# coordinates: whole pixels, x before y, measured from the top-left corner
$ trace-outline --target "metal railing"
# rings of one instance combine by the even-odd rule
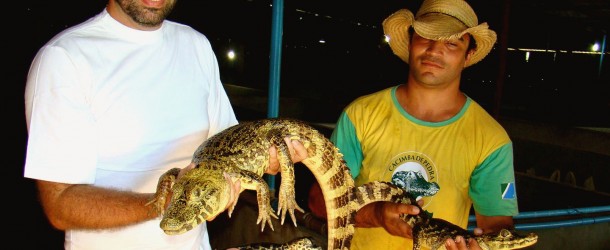
[[[598,206],[594,207],[588,207],[550,210],[536,211],[522,212],[513,217],[515,220],[515,229],[520,230],[530,230],[577,226],[599,223],[610,222],[610,206]],[[475,227],[476,218],[472,214],[469,218],[469,223],[468,230],[473,230]],[[526,219],[545,219],[549,221],[519,223],[519,220],[524,220]],[[598,213],[598,217],[594,215]],[[552,219],[558,217],[558,219]]]

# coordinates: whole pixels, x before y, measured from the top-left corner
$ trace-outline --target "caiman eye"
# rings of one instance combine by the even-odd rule
[[[512,233],[509,230],[503,229],[500,232],[500,236],[504,238],[508,238],[512,237]]]
[[[200,188],[195,188],[191,190],[190,195],[190,199],[193,200],[200,200],[202,195],[202,189]]]
[[[205,196],[205,200],[208,201],[206,200],[211,200],[216,195],[217,191],[216,189],[211,189],[213,190],[208,190],[208,191]]]

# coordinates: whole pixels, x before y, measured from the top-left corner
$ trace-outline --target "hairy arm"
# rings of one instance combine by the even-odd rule
[[[152,219],[159,215],[154,210],[153,206],[144,206],[151,199],[153,194],[143,194],[125,191],[121,191],[84,184],[68,184],[38,180],[37,184],[40,200],[45,213],[51,225],[60,230],[77,229],[97,229],[121,227]]]
[[[154,193],[138,193],[105,188],[82,184],[69,184],[38,180],[37,184],[40,200],[44,211],[51,225],[59,230],[80,229],[100,229],[122,227],[153,219],[159,216],[154,207],[144,205],[152,199]],[[293,161],[298,162],[307,157],[307,152],[304,146],[299,142],[286,139]],[[271,148],[270,153],[270,166],[265,173],[272,174],[277,174],[280,168],[276,148]],[[232,185],[232,194],[230,204],[236,202],[240,189],[240,185],[227,179],[228,184]],[[194,167],[193,163],[181,170],[179,176]]]

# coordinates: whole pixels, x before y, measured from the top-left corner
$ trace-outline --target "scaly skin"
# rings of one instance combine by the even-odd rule
[[[261,177],[268,166],[269,158],[268,150],[272,145],[277,148],[281,171],[281,182],[279,191],[278,212],[281,216],[282,225],[287,211],[296,225],[294,210],[304,211],[296,204],[294,186],[295,182],[293,165],[284,138],[289,137],[300,141],[307,148],[308,158],[302,161],[312,172],[321,186],[327,207],[328,223],[328,249],[349,249],[354,230],[354,214],[361,206],[379,200],[389,200],[398,194],[402,194],[403,190],[395,186],[393,190],[386,190],[373,184],[355,188],[353,180],[339,150],[323,135],[317,130],[301,121],[285,119],[266,119],[242,123],[226,129],[204,141],[194,154],[192,161],[197,167],[186,172],[180,179],[176,181],[179,169],[171,170],[160,176],[156,195],[148,204],[153,205],[163,216],[160,226],[167,234],[180,234],[219,214],[227,207],[229,198],[229,186],[223,177],[226,173],[234,180],[239,180],[243,189],[256,190],[259,212],[257,223],[261,224],[262,231],[267,223],[272,229],[271,217],[277,218],[270,204],[268,184]],[[171,190],[172,198],[166,211],[164,199]],[[228,210],[229,216],[233,209],[232,205]]]
[[[310,238],[299,238],[288,242],[284,244],[266,243],[260,243],[243,246],[235,247],[240,250],[322,250],[321,246],[317,246]]]
[[[454,239],[458,236],[462,236],[466,240],[474,238],[483,250],[500,250],[517,249],[527,247],[533,245],[537,242],[538,236],[533,233],[523,235],[512,229],[503,229],[499,232],[480,235],[475,235],[467,230],[440,218],[432,218],[429,213],[425,211],[416,203],[414,198],[409,193],[410,203],[419,207],[421,212],[417,215],[403,215],[402,218],[410,224],[413,229],[413,250],[418,250],[425,246],[432,250],[446,249],[444,244],[448,238]]]
[[[426,246],[433,250],[440,249],[445,249],[444,243],[450,238],[455,239],[458,235],[466,239],[474,238],[483,250],[505,250],[522,248],[533,245],[537,242],[537,235],[532,233],[525,235],[521,235],[513,230],[503,229],[497,233],[492,233],[476,236],[472,233],[462,228],[441,219],[435,218],[430,218],[425,221],[418,222],[413,229],[414,250],[419,250],[422,246]]]
[[[186,172],[180,179],[176,181],[180,169],[171,169],[160,177],[156,195],[148,204],[152,204],[163,216],[160,226],[167,234],[178,234],[186,232],[206,220],[213,218],[228,207],[230,187],[224,178],[225,174],[234,180],[240,181],[242,189],[256,190],[259,213],[256,224],[261,224],[261,231],[268,225],[273,229],[271,217],[278,218],[271,206],[269,188],[262,176],[268,166],[269,158],[268,150],[272,145],[277,148],[281,171],[281,182],[279,192],[278,213],[283,224],[287,211],[296,227],[294,209],[304,212],[295,201],[295,186],[294,167],[284,137],[301,141],[308,151],[308,158],[302,161],[313,174],[320,184],[326,205],[328,232],[328,249],[349,249],[354,232],[354,218],[357,211],[367,204],[378,201],[387,201],[418,205],[413,198],[401,188],[388,182],[372,182],[356,187],[341,154],[331,141],[312,127],[301,121],[286,119],[264,119],[239,124],[224,130],[203,142],[194,154],[192,161],[197,167]],[[501,244],[496,238],[469,235],[467,231],[443,220],[428,217],[423,213],[416,216],[406,216],[403,218],[411,223],[418,246],[425,245],[433,246],[447,237],[455,237],[457,232],[466,237],[475,237],[483,245],[488,245],[490,249],[509,249],[504,246],[522,247],[536,243],[535,239],[512,245],[506,243],[521,239],[515,236]],[[303,249],[304,244],[268,245],[277,249]],[[171,190],[173,196],[168,207],[164,212],[165,198]],[[235,204],[230,205],[228,211],[230,217]],[[276,248],[289,246],[298,248]]]

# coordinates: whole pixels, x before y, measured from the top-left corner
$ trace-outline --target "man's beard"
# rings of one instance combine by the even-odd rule
[[[171,12],[175,5],[176,1],[171,0],[167,0],[164,6],[159,9],[153,8],[149,8],[142,6],[135,0],[116,0],[116,2],[131,19],[142,26],[153,27],[159,26]]]

